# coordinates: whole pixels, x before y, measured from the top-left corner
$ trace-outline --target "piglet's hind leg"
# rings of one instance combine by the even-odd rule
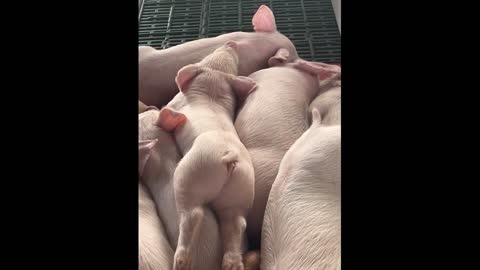
[[[173,270],[192,270],[192,254],[193,248],[195,248],[197,244],[198,236],[201,224],[204,217],[204,209],[199,206],[188,210],[184,209],[179,210],[179,220],[180,218],[179,227],[180,231],[179,234],[179,238],[177,248],[175,253]]]
[[[241,248],[244,235],[246,227],[246,220],[244,216],[240,214],[243,211],[237,211],[230,209],[225,209],[218,212],[219,222],[221,234],[224,253],[222,266],[222,270],[244,270],[244,266],[242,260],[242,252]]]

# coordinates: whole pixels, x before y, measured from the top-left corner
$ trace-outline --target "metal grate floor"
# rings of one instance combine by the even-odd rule
[[[261,4],[269,5],[275,16],[278,31],[290,38],[297,48],[299,56],[307,60],[329,63],[340,63],[341,57],[341,40],[332,5],[330,0],[293,0],[289,1],[273,0],[268,1],[242,0],[237,1],[215,0],[145,0],[139,22],[139,45],[147,45],[159,49],[166,48],[201,38],[212,37],[222,34],[237,31],[253,32],[251,21],[252,17]]]

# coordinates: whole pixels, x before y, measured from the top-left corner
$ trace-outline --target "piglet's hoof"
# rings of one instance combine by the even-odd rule
[[[174,261],[173,270],[192,270],[192,263],[191,256],[186,252],[185,248],[182,248],[178,247],[174,257]]]
[[[226,252],[223,258],[222,270],[244,270],[244,264],[243,266],[242,258],[241,254],[237,254],[229,252]]]

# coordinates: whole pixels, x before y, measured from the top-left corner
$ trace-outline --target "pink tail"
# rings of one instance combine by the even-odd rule
[[[222,158],[222,161],[225,165],[226,163],[228,173],[231,174],[235,167],[236,162],[238,161],[238,157],[237,153],[232,151],[233,150],[228,150],[224,155]]]

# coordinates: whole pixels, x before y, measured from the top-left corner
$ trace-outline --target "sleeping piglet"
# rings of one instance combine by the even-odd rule
[[[167,270],[171,269],[171,265],[173,258],[173,251],[169,243],[163,226],[157,214],[155,205],[150,195],[144,186],[139,182],[139,270],[152,270],[156,269],[161,270]],[[139,174],[141,174],[146,161],[149,159],[151,150],[157,141],[157,140],[139,141]]]
[[[163,50],[156,50],[152,47],[144,46],[139,47],[139,99],[147,105],[152,105],[160,108],[170,101],[178,91],[174,78],[179,70],[184,66],[198,62],[229,40],[237,42],[239,56],[242,60],[238,68],[238,75],[247,76],[256,71],[268,67],[269,63],[287,62],[295,60],[298,56],[294,45],[287,37],[276,31],[276,25],[273,13],[267,6],[262,5],[251,19],[256,32],[235,32],[221,35],[216,37],[200,39],[182,44]]]
[[[287,152],[281,162],[278,174],[273,184],[268,200],[263,225],[261,249],[261,268],[266,270],[295,269],[315,270],[319,269],[330,270],[340,270],[340,243],[341,227],[340,218],[341,202],[340,198],[341,174],[341,130],[340,125],[327,126],[322,123],[319,111],[315,107],[312,112],[313,118],[311,127],[295,142]]]
[[[192,269],[192,248],[196,247],[199,235],[198,226],[204,218],[205,207],[209,205],[215,212],[219,222],[223,251],[222,270],[244,270],[242,255],[245,243],[246,215],[253,202],[254,194],[254,176],[253,167],[248,152],[240,141],[233,124],[233,119],[238,96],[243,98],[255,89],[255,82],[247,77],[237,76],[239,63],[238,46],[237,42],[229,41],[206,57],[201,62],[183,67],[178,73],[175,79],[181,91],[174,100],[161,110],[158,125],[164,129],[174,132],[177,143],[184,156],[175,170],[174,177],[175,200],[180,217],[180,233],[174,263],[174,270]],[[183,102],[176,102],[181,98]]]
[[[299,138],[308,127],[308,106],[319,93],[340,75],[340,67],[316,62],[309,62],[302,59],[258,71],[248,76],[258,84],[256,90],[248,96],[239,109],[235,122],[235,126],[240,139],[249,152],[253,163],[255,174],[255,197],[253,207],[250,211],[247,220],[248,225],[247,230],[249,242],[254,248],[259,246],[264,211],[272,183],[275,179],[281,159],[290,146]]]
[[[155,205],[150,195],[143,185],[139,183],[139,270],[170,270],[173,259],[173,250],[168,241],[165,231],[157,213]]]
[[[340,125],[341,121],[341,91],[340,80],[335,80],[332,84],[331,88],[329,88],[318,95],[310,104],[309,108],[310,116],[313,109],[317,108],[322,116],[322,125]]]
[[[171,257],[168,264],[158,269],[172,269],[174,252],[177,246],[178,232],[179,221],[175,203],[173,177],[175,169],[182,156],[178,148],[172,135],[158,127],[156,123],[159,117],[159,109],[152,108],[139,115],[139,139],[144,141],[139,142],[139,149],[143,145],[151,148],[148,159],[143,159],[139,151],[139,166],[141,173],[141,180],[148,188],[155,202],[157,210],[166,232],[167,237],[172,249]],[[216,270],[221,269],[222,252],[218,225],[215,217],[210,209],[205,209],[205,217],[200,225],[198,245],[193,249],[195,269],[202,270]],[[151,141],[158,141],[153,145]]]

